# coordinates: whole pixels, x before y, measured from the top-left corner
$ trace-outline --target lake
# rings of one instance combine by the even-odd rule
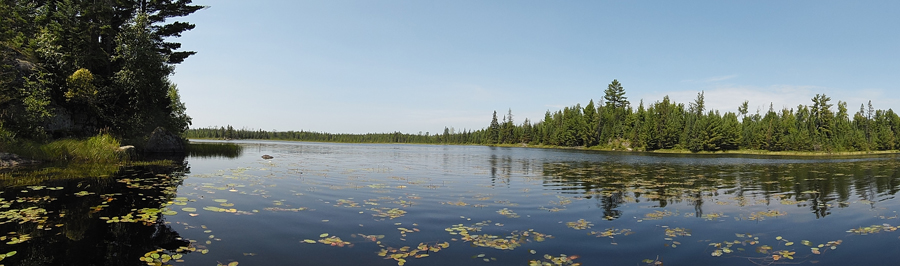
[[[148,164],[109,169],[93,169],[56,178],[41,177],[67,171],[65,167],[20,170],[12,175],[29,177],[0,179],[0,256],[4,265],[553,265],[895,265],[900,259],[900,240],[897,192],[900,187],[900,163],[895,155],[860,158],[811,158],[723,155],[681,155],[471,146],[315,143],[268,141],[229,141],[244,148],[237,154],[199,154],[170,158],[172,165]]]

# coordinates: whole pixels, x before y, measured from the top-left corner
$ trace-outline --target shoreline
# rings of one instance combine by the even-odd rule
[[[710,155],[750,155],[773,156],[823,157],[860,157],[880,155],[900,154],[900,150],[874,151],[831,152],[797,151],[779,151],[751,150],[743,149],[712,152],[706,151],[696,152],[692,152],[688,150],[665,149],[649,151],[643,150],[621,150],[596,146],[592,147],[573,147],[544,145],[514,144],[455,144],[433,143],[392,143],[386,142],[382,143],[358,142],[340,142],[318,141],[291,140],[283,139],[233,139],[197,138],[190,138],[189,140],[208,140],[221,141],[244,140],[261,140],[321,143],[365,144],[401,144],[424,145],[439,145],[472,146],[503,147],[518,148],[556,149],[571,150],[602,151],[612,152],[633,153],[664,154]]]

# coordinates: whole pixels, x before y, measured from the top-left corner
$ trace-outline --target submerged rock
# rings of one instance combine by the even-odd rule
[[[270,155],[265,154],[267,155],[262,155],[263,160],[264,159],[268,159],[266,160],[270,159],[273,159],[274,157]]]
[[[151,134],[144,149],[146,152],[161,153],[180,153],[185,152],[185,146],[183,140],[178,136],[158,126]]]

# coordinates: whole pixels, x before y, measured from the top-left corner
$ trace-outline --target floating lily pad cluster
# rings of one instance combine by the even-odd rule
[[[519,218],[520,216],[511,210],[508,209],[508,208],[504,208],[502,209],[497,211],[497,213],[498,213],[509,218]]]
[[[336,236],[331,236],[330,237],[328,233],[324,233],[318,236],[321,238],[317,240],[306,239],[301,242],[312,244],[319,243],[331,246],[340,247],[349,246],[353,245],[349,242],[345,241],[340,238]]]
[[[629,229],[621,229],[609,228],[603,231],[592,231],[590,234],[594,236],[599,237],[613,238],[618,235],[623,235],[627,236],[628,235],[633,234],[633,231]]]
[[[0,212],[0,224],[4,224],[13,222],[24,223],[37,223],[42,224],[46,222],[47,218],[47,210],[39,207],[31,206],[33,207],[29,207],[20,209],[12,209]]]
[[[11,257],[17,254],[17,251],[9,251],[11,252],[4,253],[0,253],[0,261],[1,261],[9,257]]]
[[[407,212],[404,210],[396,208],[372,208],[368,210],[375,212],[372,216],[379,217],[393,219],[398,218],[404,216]]]
[[[881,225],[874,225],[863,227],[854,228],[846,231],[848,232],[861,235],[874,234],[885,232],[894,232],[899,228],[896,226],[892,226],[886,223]]]
[[[100,219],[105,220],[109,223],[128,222],[137,222],[142,223],[146,225],[151,225],[157,223],[159,220],[159,215],[174,215],[178,213],[169,209],[147,208],[143,208],[131,213],[122,216],[108,217],[100,217]]]
[[[30,234],[15,234],[15,232],[12,232],[11,235],[7,236],[0,236],[0,241],[6,241],[8,242],[4,242],[8,245],[13,245],[25,242],[31,239],[31,238]]]
[[[415,259],[429,257],[431,253],[436,253],[443,249],[447,249],[450,245],[449,242],[444,242],[435,244],[421,243],[415,247],[403,246],[405,247],[397,248],[387,247],[380,250],[377,255],[385,258],[386,259],[392,259],[398,262],[398,266],[403,266],[407,262],[407,258],[417,258]]]
[[[150,266],[156,266],[167,265],[170,261],[175,262],[185,262],[182,260],[183,254],[178,253],[172,254],[167,254],[165,249],[159,249],[145,253],[139,260],[146,262]]]
[[[758,264],[769,264],[781,260],[793,260],[798,251],[792,247],[795,243],[780,236],[775,237],[776,246],[784,246],[784,248],[776,250],[772,245],[761,245],[757,246],[761,241],[759,237],[749,234],[736,234],[737,240],[714,243],[708,244],[716,249],[710,254],[715,257],[719,257],[728,254],[746,251],[747,247],[756,246],[754,250],[763,256],[749,257],[746,258]],[[816,255],[820,255],[826,250],[835,250],[842,242],[842,240],[829,241],[821,244],[815,244],[807,240],[800,240],[801,244],[809,247],[810,254]]]
[[[590,223],[583,219],[579,219],[579,220],[572,222],[568,222],[566,223],[567,227],[577,230],[583,230],[591,228],[594,224]]]
[[[560,254],[559,256],[552,256],[548,254],[543,255],[543,260],[529,260],[529,266],[579,266],[583,264],[574,262],[574,260],[579,258],[579,256],[575,255],[568,256],[564,254]]]
[[[760,221],[764,220],[768,217],[769,218],[781,216],[785,215],[787,213],[776,210],[767,210],[769,211],[764,211],[756,212],[752,213],[747,219],[753,221]]]

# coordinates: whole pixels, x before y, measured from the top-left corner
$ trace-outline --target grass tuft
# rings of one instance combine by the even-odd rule
[[[7,142],[0,145],[0,150],[16,154],[22,157],[43,161],[58,162],[80,162],[103,163],[118,163],[123,159],[117,150],[120,145],[119,141],[107,134],[101,134],[96,136],[85,139],[63,139],[44,144],[27,141],[21,141]]]

